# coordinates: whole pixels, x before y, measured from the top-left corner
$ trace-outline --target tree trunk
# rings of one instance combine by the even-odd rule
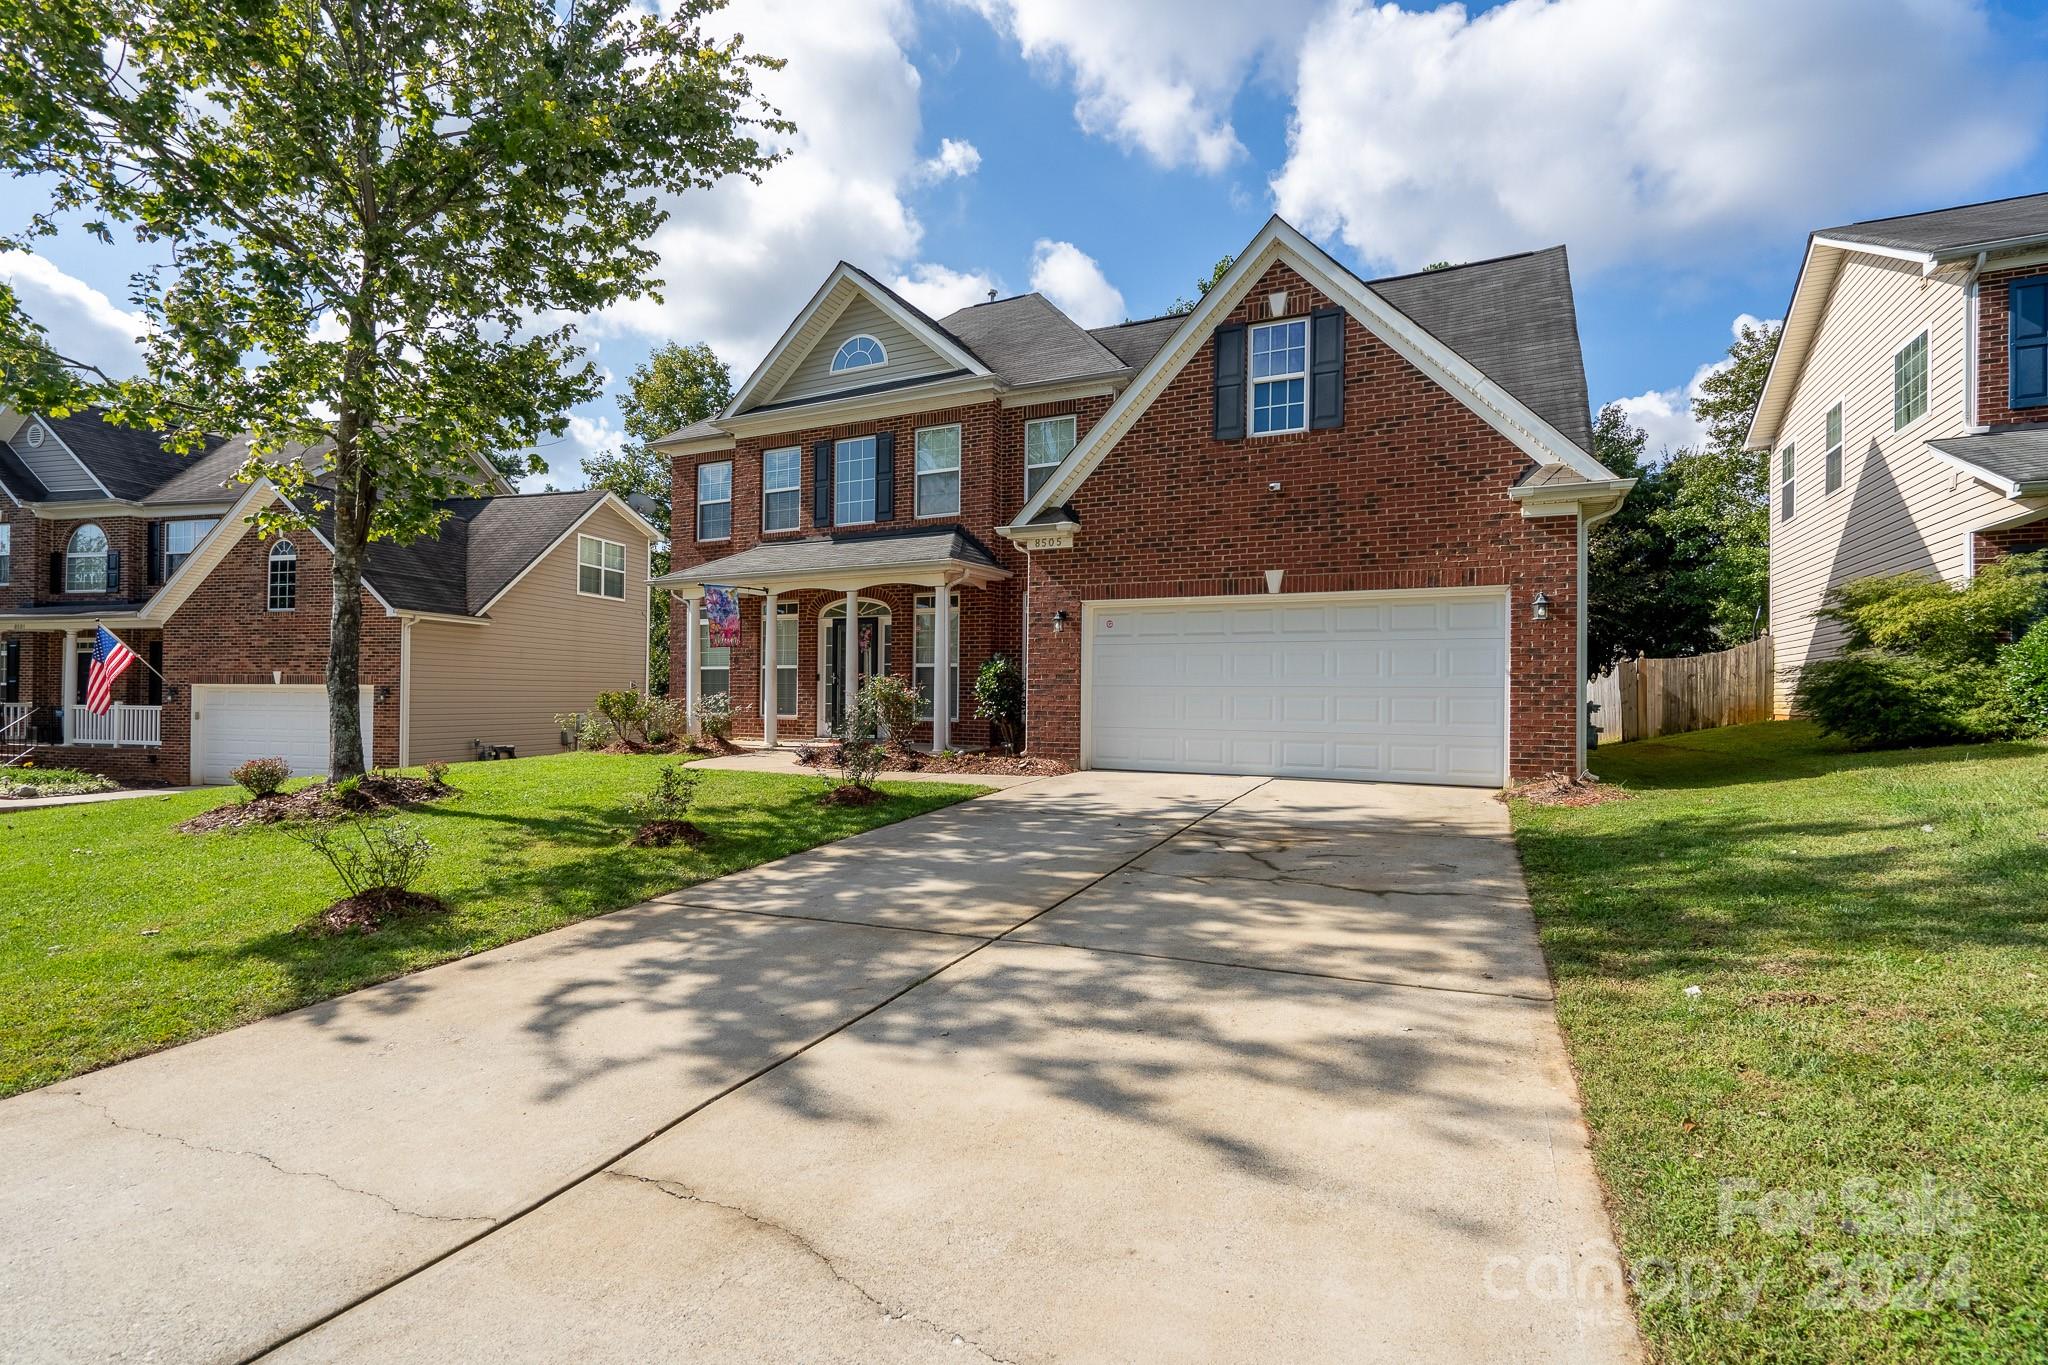
[[[343,415],[334,459],[337,476],[334,503],[334,550],[331,575],[332,601],[329,655],[326,672],[330,735],[330,775],[337,780],[366,771],[360,708],[360,658],[362,619],[362,565],[372,508],[372,494],[354,447],[354,422],[348,414]]]

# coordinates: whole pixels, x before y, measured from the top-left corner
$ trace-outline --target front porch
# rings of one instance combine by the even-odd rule
[[[733,702],[735,736],[771,747],[829,736],[841,722],[866,678],[886,673],[906,679],[925,701],[909,744],[934,751],[987,744],[988,725],[975,717],[968,683],[992,653],[1015,653],[1022,626],[1009,575],[974,538],[948,527],[916,532],[772,543],[662,576],[653,582],[675,594],[671,625],[671,695],[681,699],[695,734],[708,697],[724,692]],[[734,592],[741,610],[737,642],[715,646],[704,606],[706,589],[716,586]]]
[[[114,684],[111,706],[105,715],[95,715],[85,704],[97,619],[55,618],[26,622],[19,611],[0,621],[0,763],[34,762],[101,773],[122,780],[162,780],[155,770],[164,740],[164,690],[156,671],[161,665],[161,631],[125,628],[118,620],[107,624],[139,658]]]

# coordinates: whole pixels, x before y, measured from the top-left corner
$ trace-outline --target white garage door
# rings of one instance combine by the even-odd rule
[[[287,759],[295,776],[325,775],[329,765],[327,701],[324,685],[226,686],[203,685],[192,688],[194,763],[199,783],[227,783],[229,770],[249,758],[279,756]],[[360,691],[364,749],[371,750],[373,689],[365,686]]]
[[[1288,596],[1150,604],[1097,603],[1088,605],[1084,752],[1091,767],[1403,781],[1498,786],[1505,780],[1506,604],[1503,592],[1467,595]]]

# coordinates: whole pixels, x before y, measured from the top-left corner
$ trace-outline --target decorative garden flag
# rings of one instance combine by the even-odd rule
[[[740,635],[740,613],[737,595],[731,588],[706,585],[705,591],[705,608],[708,626],[708,648],[729,648],[737,645]]]

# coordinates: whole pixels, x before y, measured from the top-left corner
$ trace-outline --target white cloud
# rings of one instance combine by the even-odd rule
[[[1272,183],[1280,212],[1316,236],[1337,235],[1369,260],[1406,269],[1439,258],[1466,260],[1563,240],[1587,263],[1740,250],[1765,234],[1779,242],[1850,212],[1953,202],[2035,148],[2048,104],[2048,85],[1995,41],[1983,7],[1971,0],[1718,0],[1513,0],[1474,17],[1456,3],[1422,13],[1341,0],[1311,26],[1301,48],[1288,160]],[[1911,80],[1873,79],[1872,72],[1908,72]]]
[[[972,176],[979,169],[982,158],[974,143],[962,139],[942,138],[938,153],[921,163],[916,177],[921,183],[932,184],[951,179]]]
[[[1214,173],[1244,153],[1232,122],[1231,105],[1240,87],[1264,60],[1292,58],[1293,43],[1311,9],[1311,0],[1269,0],[1261,5],[1228,0],[954,0],[978,12],[1017,43],[1025,58],[1069,75],[1076,93],[1075,115],[1082,129],[1139,151],[1165,167],[1191,165]]]
[[[48,342],[65,358],[97,366],[114,377],[126,377],[141,369],[141,349],[137,341],[147,330],[144,319],[115,305],[106,294],[62,270],[47,258],[24,252],[0,252],[0,278],[12,286],[29,317],[46,329]]]
[[[543,442],[537,449],[547,463],[546,472],[525,476],[517,482],[521,492],[538,492],[548,488],[573,489],[587,487],[589,482],[581,467],[582,459],[600,452],[617,450],[624,444],[624,432],[613,425],[610,416],[593,417],[573,412],[568,415],[568,426],[561,437]]]
[[[1725,356],[1697,367],[1686,385],[1613,400],[1635,425],[1647,433],[1647,453],[1656,458],[1686,448],[1699,448],[1707,438],[1706,426],[1693,416],[1692,401],[1702,395],[1705,380],[1731,366],[1733,361]],[[1738,315],[1730,325],[1731,340],[1740,337],[1744,328],[1762,325],[1761,320],[1748,313]]]
[[[1096,261],[1070,242],[1039,239],[1034,245],[1031,284],[1083,328],[1104,326],[1119,322],[1127,316],[1124,298],[1104,275]]]
[[[931,164],[917,155],[921,129],[919,74],[904,52],[914,30],[910,0],[756,0],[743,18],[749,48],[786,59],[784,70],[759,75],[759,92],[797,125],[784,145],[790,155],[755,184],[737,179],[672,200],[673,215],[652,240],[666,273],[665,300],[641,299],[613,307],[593,324],[600,334],[626,331],[652,338],[707,342],[742,376],[757,362],[839,259],[918,281],[954,274],[919,260],[923,229],[903,199]],[[946,141],[935,159],[964,175],[979,158],[970,143]]]
[[[986,272],[958,272],[939,265],[925,263],[914,267],[906,274],[900,274],[891,281],[891,286],[898,294],[933,318],[940,318],[959,309],[983,302],[998,285]]]

